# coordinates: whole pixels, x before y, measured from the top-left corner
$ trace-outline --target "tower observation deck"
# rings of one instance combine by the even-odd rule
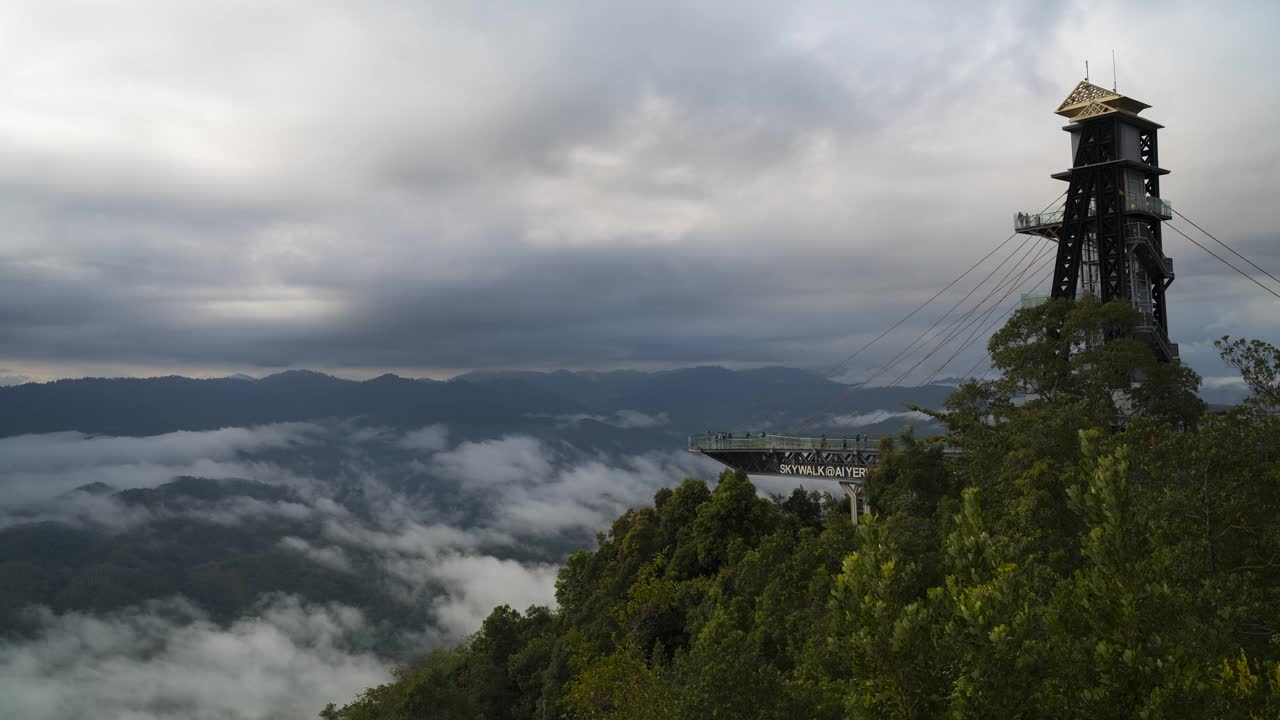
[[[1169,341],[1165,292],[1174,279],[1173,262],[1163,253],[1161,223],[1172,218],[1172,206],[1160,194],[1160,177],[1170,172],[1159,167],[1157,133],[1162,126],[1138,115],[1149,105],[1085,81],[1080,82],[1055,112],[1071,121],[1063,129],[1071,135],[1073,167],[1050,177],[1069,183],[1064,207],[1056,211],[1016,213],[1015,231],[1045,237],[1058,242],[1051,295],[1055,298],[1091,297],[1103,301],[1128,301],[1141,317],[1136,331],[1145,336],[1157,357],[1165,362],[1178,360],[1178,346]]]

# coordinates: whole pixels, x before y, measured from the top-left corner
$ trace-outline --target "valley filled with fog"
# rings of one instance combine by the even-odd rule
[[[344,700],[391,677],[390,668],[473,633],[495,606],[554,605],[555,574],[568,553],[587,547],[626,509],[650,503],[656,491],[689,476],[713,479],[720,467],[684,449],[685,435],[732,422],[721,408],[794,420],[812,395],[842,386],[805,372],[698,369],[660,373],[580,373],[479,376],[446,384],[387,378],[358,383],[312,374],[287,373],[262,380],[86,380],[0,389],[0,469],[0,716],[32,718],[92,715],[167,718],[311,717],[327,702]],[[849,413],[849,430],[893,431],[924,417],[904,405],[935,400],[946,388],[884,391]],[[235,398],[224,416],[199,399],[213,391]],[[773,395],[752,398],[743,389],[770,377]],[[777,478],[761,488],[784,493],[795,484]],[[39,404],[43,413],[23,413],[23,403]]]
[[[711,470],[686,452],[669,451],[612,458],[519,435],[452,443],[443,424],[403,431],[343,423],[296,423],[132,438],[89,436],[74,432],[0,439],[0,456],[8,460],[0,548],[3,625],[9,635],[0,654],[0,715],[38,718],[67,703],[81,703],[81,715],[93,708],[114,708],[106,716],[239,717],[304,716],[387,677],[390,664],[472,632],[495,605],[552,605],[556,564],[629,506],[648,502],[656,489],[687,475],[709,475]]]

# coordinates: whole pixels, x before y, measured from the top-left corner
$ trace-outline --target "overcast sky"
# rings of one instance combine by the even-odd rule
[[[1278,275],[1280,252],[1274,221],[1279,182],[1280,10],[1274,3],[982,3],[726,2],[562,3],[286,2],[0,2],[0,380],[84,375],[265,373],[304,366],[360,377],[386,371],[437,377],[476,367],[663,367],[707,363],[825,366],[871,338],[1009,235],[1013,212],[1043,207],[1066,187],[1047,176],[1070,165],[1069,140],[1052,111],[1092,62],[1094,80],[1110,85],[1110,49],[1117,49],[1119,90],[1154,106],[1143,114],[1162,123],[1163,192],[1177,208]],[[1165,234],[1178,276],[1169,293],[1171,334],[1190,363],[1207,375],[1224,374],[1208,343],[1226,333],[1280,340],[1280,303],[1172,233]],[[910,338],[912,323],[857,362],[855,374],[882,361]],[[976,347],[953,370],[979,360]]]

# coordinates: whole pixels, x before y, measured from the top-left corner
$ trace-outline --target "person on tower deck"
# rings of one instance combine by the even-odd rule
[[[820,438],[820,447],[824,449],[827,447],[827,438],[824,433]]]

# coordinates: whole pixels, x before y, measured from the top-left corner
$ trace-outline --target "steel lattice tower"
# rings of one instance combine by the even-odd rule
[[[1163,126],[1137,115],[1150,106],[1083,80],[1054,112],[1072,121],[1062,129],[1071,134],[1073,161],[1071,169],[1050,176],[1069,183],[1062,211],[1018,214],[1014,223],[1018,232],[1039,235],[1058,241],[1051,296],[1055,298],[1093,297],[1103,302],[1122,301],[1130,303],[1140,315],[1137,331],[1147,337],[1155,353],[1163,361],[1177,361],[1179,348],[1168,340],[1165,292],[1174,279],[1173,262],[1162,251],[1161,223],[1171,218],[1170,204],[1160,198],[1160,177],[1169,173],[1158,165],[1157,131]]]

